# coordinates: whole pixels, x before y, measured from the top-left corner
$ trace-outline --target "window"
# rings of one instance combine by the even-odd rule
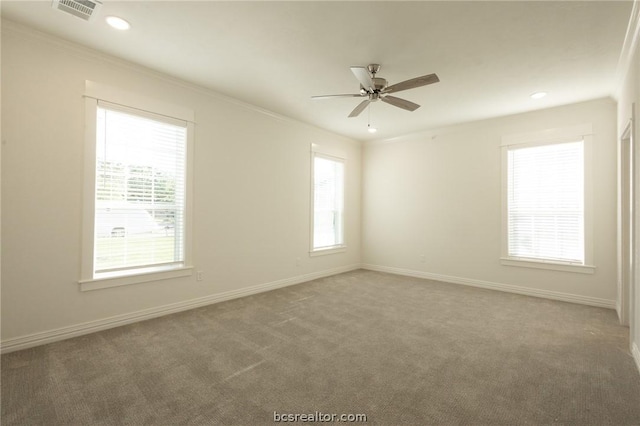
[[[345,167],[344,160],[314,152],[313,157],[313,197],[312,202],[313,208],[312,253],[329,253],[344,249],[344,172]]]
[[[505,234],[503,245],[503,264],[514,266],[526,266],[592,273],[594,268],[588,265],[591,251],[588,232],[585,196],[587,183],[585,170],[587,137],[583,134],[560,137],[537,136],[543,140],[536,140],[535,136],[504,146],[505,204],[504,208]]]
[[[186,127],[121,111],[117,108],[99,106],[97,112],[96,184],[95,213],[94,275],[174,264],[182,265],[184,260],[185,169]]]
[[[584,168],[583,141],[512,149],[508,149],[508,237],[509,257],[514,257],[584,264]]]
[[[189,256],[189,190],[188,155],[193,123],[99,99],[87,98],[87,162],[85,197],[84,253],[81,289],[86,290],[187,275],[191,274],[188,264]]]

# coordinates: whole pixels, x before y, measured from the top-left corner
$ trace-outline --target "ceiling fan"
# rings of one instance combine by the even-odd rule
[[[439,77],[435,74],[430,74],[408,80],[388,86],[387,79],[376,77],[381,66],[378,64],[370,64],[366,67],[358,66],[352,66],[351,70],[360,83],[360,92],[357,94],[345,94],[313,96],[312,99],[321,99],[341,97],[366,97],[349,115],[349,117],[357,117],[372,102],[381,101],[389,104],[412,112],[421,106],[404,99],[389,95],[389,94],[422,86],[439,82]]]

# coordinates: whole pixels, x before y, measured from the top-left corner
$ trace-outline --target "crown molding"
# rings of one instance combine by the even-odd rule
[[[616,77],[615,82],[616,86],[614,91],[616,99],[619,99],[622,91],[625,79],[630,68],[637,48],[640,37],[640,0],[634,0],[631,13],[619,59],[616,71]]]
[[[471,121],[454,123],[388,138],[370,140],[363,143],[363,149],[370,147],[394,144],[406,142],[427,141],[435,141],[439,138],[449,135],[462,133],[471,131],[476,132],[488,131],[496,128],[496,126],[509,128],[508,123],[504,126],[500,125],[499,121],[515,119],[529,115],[541,113],[548,111],[558,110],[575,106],[600,104],[609,106],[615,109],[615,100],[612,96],[607,96],[566,104],[558,105],[536,110],[522,112],[506,115],[492,117]]]
[[[346,143],[361,147],[363,142],[330,131],[257,106],[246,102],[220,93],[205,87],[155,70],[79,44],[38,30],[26,25],[2,18],[0,28],[3,37],[8,36],[16,36],[42,43],[71,53],[82,58],[107,63],[134,72],[144,74],[167,83],[241,108],[270,118],[325,135],[330,135]]]

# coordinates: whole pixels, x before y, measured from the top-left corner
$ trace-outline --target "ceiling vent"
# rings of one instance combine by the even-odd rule
[[[95,0],[53,0],[52,4],[52,8],[60,10],[88,21],[93,20],[98,11],[102,5],[101,1]]]

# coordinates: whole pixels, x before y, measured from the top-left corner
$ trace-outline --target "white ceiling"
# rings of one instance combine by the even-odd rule
[[[91,23],[51,8],[51,1],[5,1],[1,2],[3,17],[197,84],[272,111],[359,140],[387,138],[445,125],[550,107],[613,95],[616,69],[633,2],[553,1],[390,2],[374,1],[319,2],[171,1],[105,1],[97,20]],[[380,131],[374,135],[367,133],[367,111],[355,119],[346,116],[362,99],[310,100],[311,95],[357,93],[360,86],[348,67],[373,63],[383,65],[378,75],[393,83],[435,72],[442,82],[396,94],[423,106],[412,113],[380,102],[372,105],[371,120]],[[131,22],[131,30],[121,33],[107,26],[102,17],[115,14]],[[535,91],[548,91],[548,97],[534,101],[528,96]]]

